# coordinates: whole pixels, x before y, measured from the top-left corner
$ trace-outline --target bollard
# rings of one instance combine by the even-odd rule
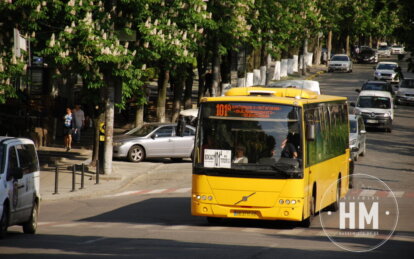
[[[72,188],[71,192],[74,192],[75,190],[75,177],[76,169],[76,165],[73,165],[72,172]]]
[[[100,169],[99,164],[99,160],[97,160],[96,165],[96,184],[99,184],[99,177],[100,171],[99,173]]]
[[[84,189],[84,165],[82,162],[81,169],[81,185],[80,189]]]
[[[57,166],[55,169],[55,190],[53,194],[59,194],[58,189],[58,182],[59,176],[58,178],[59,171]]]

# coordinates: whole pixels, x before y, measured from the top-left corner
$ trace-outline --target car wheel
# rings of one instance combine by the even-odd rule
[[[33,207],[31,216],[29,221],[23,224],[23,232],[26,234],[35,234],[37,229],[38,211],[38,203],[36,202]]]
[[[181,158],[169,158],[174,162],[180,162],[184,159]]]
[[[3,207],[3,212],[1,216],[0,223],[0,238],[4,238],[6,236],[9,222],[9,210],[7,205],[6,203]]]
[[[134,162],[140,162],[144,160],[145,156],[145,151],[143,147],[138,145],[136,145],[131,147],[128,153],[128,155],[127,157],[129,161]]]

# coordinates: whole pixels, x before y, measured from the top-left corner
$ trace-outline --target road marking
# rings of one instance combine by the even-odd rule
[[[98,238],[86,241],[81,243],[82,244],[89,244],[97,242],[108,238],[104,237],[101,237],[99,238]]]
[[[226,229],[226,227],[214,226],[210,227],[202,228],[204,229],[212,231],[218,231]]]
[[[305,230],[301,228],[296,228],[294,229],[287,229],[278,231],[277,234],[284,235],[297,235],[303,232]]]
[[[38,222],[38,226],[46,226],[55,224],[58,222],[50,222],[44,221],[46,222]]]
[[[187,225],[177,225],[173,226],[169,226],[164,229],[173,230],[179,230],[189,228],[189,226]]]
[[[69,223],[57,224],[53,226],[55,227],[59,227],[68,228],[80,226],[81,225],[86,223],[82,222],[84,223],[78,222],[74,223]]]
[[[160,226],[161,225],[151,224],[136,224],[138,225],[134,225],[130,228],[142,229],[151,228],[159,228]]]
[[[403,197],[404,193],[404,191],[393,191],[393,193],[392,192],[391,191],[388,195],[389,198],[393,197],[393,195],[394,192],[395,197],[398,198],[399,198]]]
[[[167,190],[168,189],[156,189],[154,190],[149,191],[145,194],[154,194],[163,192]]]
[[[177,189],[177,190],[173,192],[176,193],[185,193],[190,191],[192,189],[190,188],[179,188],[181,189]]]
[[[362,190],[359,195],[360,197],[365,196],[373,196],[375,195],[377,191],[375,190]]]

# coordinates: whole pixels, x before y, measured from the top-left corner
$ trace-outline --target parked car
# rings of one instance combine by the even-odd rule
[[[396,96],[396,103],[399,104],[414,104],[414,78],[404,78],[399,84]]]
[[[377,63],[378,61],[378,56],[377,51],[374,50],[370,48],[368,48],[361,50],[356,56],[356,58],[358,63]]]
[[[391,47],[391,54],[404,54],[405,52],[404,47],[400,45],[394,45],[392,46]]]
[[[351,158],[355,161],[357,161],[359,156],[364,156],[366,153],[366,133],[364,121],[361,115],[349,115],[350,129],[349,143],[351,151]]]
[[[375,91],[370,90],[366,91],[361,91],[358,97],[356,105],[353,103],[350,105],[355,107],[355,114],[358,114],[362,116],[366,127],[380,128],[384,129],[389,132],[393,131],[392,130],[392,125],[394,114],[394,107],[391,94],[387,92],[381,91]]]
[[[403,78],[402,74],[401,69],[398,64],[399,63],[393,62],[380,62],[373,68],[375,69],[374,74],[374,80],[384,80],[393,83],[397,83]]]
[[[361,89],[356,89],[355,91],[359,93],[362,91],[371,90],[378,91],[382,91],[389,92],[393,98],[394,100],[395,96],[395,93],[392,86],[388,82],[382,81],[367,81],[362,85]]]
[[[328,72],[340,71],[351,72],[352,72],[352,61],[347,55],[343,54],[337,54],[332,57],[328,63]]]
[[[38,158],[34,143],[32,140],[24,138],[0,137],[0,218],[0,237],[4,237],[7,233],[8,227],[14,225],[22,225],[24,233],[33,234],[36,232],[40,200],[40,171]]]
[[[383,57],[390,57],[391,55],[391,51],[389,47],[385,45],[386,46],[381,46],[379,47],[377,52],[378,54],[378,56]]]
[[[281,81],[273,82],[269,84],[269,87],[274,87],[293,88],[305,89],[310,90],[316,92],[317,94],[321,94],[320,89],[319,83],[318,81],[308,80],[283,80]]]
[[[194,146],[195,127],[188,125],[184,125],[182,132],[178,132],[181,127],[177,127],[177,124],[153,123],[149,123],[139,128],[135,128],[121,135],[114,136],[113,147],[113,157],[122,158],[126,158],[132,162],[140,162],[147,158],[170,158],[174,161],[179,161],[183,158],[188,158],[192,157]]]

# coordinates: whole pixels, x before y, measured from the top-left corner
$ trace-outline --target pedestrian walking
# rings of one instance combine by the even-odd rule
[[[64,121],[63,133],[64,137],[64,143],[66,151],[68,151],[71,149],[72,139],[72,135],[74,127],[73,115],[71,110],[68,106],[68,108],[66,108],[66,115],[63,117]]]
[[[74,140],[76,143],[80,143],[81,131],[85,124],[85,117],[84,113],[79,104],[75,105],[75,108],[73,112],[74,118],[74,127],[75,125],[74,134]]]

